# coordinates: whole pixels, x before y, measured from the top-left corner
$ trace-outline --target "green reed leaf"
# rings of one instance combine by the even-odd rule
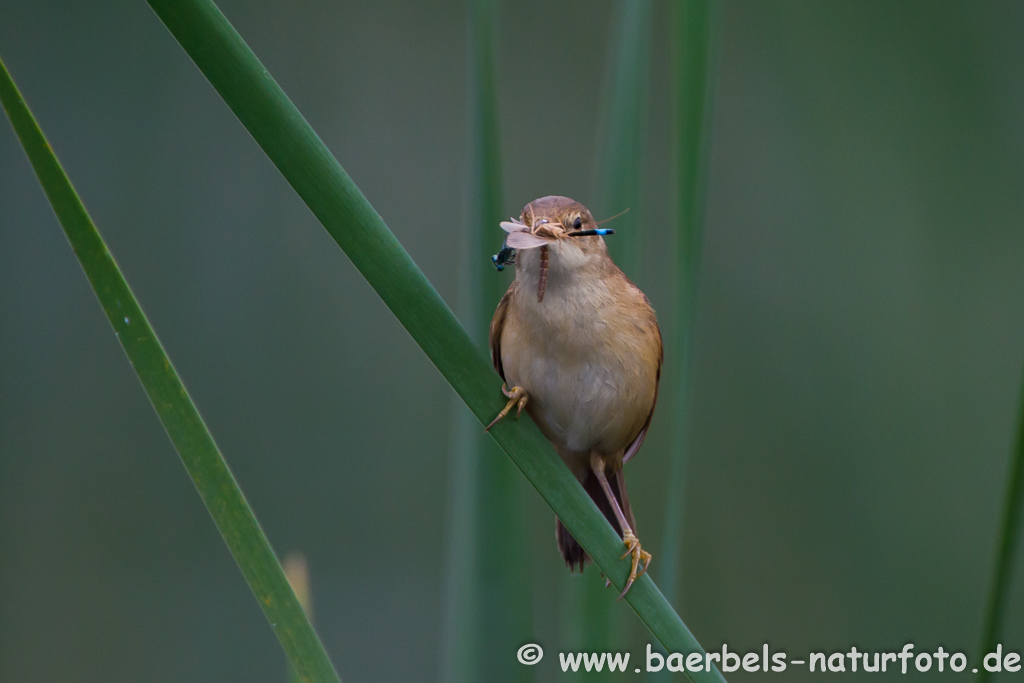
[[[1020,401],[1015,450],[1010,463],[992,579],[991,590],[985,614],[984,629],[979,658],[994,651],[1002,639],[1002,629],[1009,596],[1013,569],[1019,544],[1022,516],[1024,509],[1024,389]],[[982,667],[978,670],[978,682],[990,681],[991,673]]]
[[[453,451],[449,560],[446,577],[446,632],[442,659],[443,681],[532,681],[535,669],[520,665],[513,658],[491,657],[487,653],[505,651],[525,643],[532,631],[532,601],[525,517],[521,513],[523,502],[522,478],[494,442],[485,436],[464,405],[458,401]],[[499,249],[505,234],[496,226],[505,216],[503,204],[494,50],[496,0],[474,0],[470,4],[469,47],[472,162],[469,175],[470,199],[469,221],[465,231],[460,293],[460,314],[477,346],[487,349],[489,322],[508,281],[508,271],[499,275],[490,259]]]
[[[710,114],[712,87],[713,40],[716,21],[714,0],[679,0],[673,4],[673,77],[676,117],[676,142],[678,240],[676,265],[675,320],[670,362],[675,371],[668,385],[674,389],[673,426],[663,551],[664,559],[657,571],[664,584],[666,596],[673,602],[679,577],[679,555],[684,526],[687,463],[689,458],[690,424],[691,359],[704,214],[710,133]]]
[[[2,62],[0,62],[0,100],[66,235],[115,332],[193,482],[298,675],[301,680],[330,683],[340,681],[318,637],[298,601],[266,537],[229,468],[131,290],[41,130]]]

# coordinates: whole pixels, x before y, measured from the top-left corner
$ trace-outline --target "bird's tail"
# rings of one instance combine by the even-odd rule
[[[583,571],[584,565],[591,560],[582,547],[564,526],[560,520],[556,518],[556,538],[559,549],[570,571]],[[609,501],[595,474],[588,468],[582,483],[585,490],[621,538],[623,533]],[[612,490],[632,530],[636,534],[636,526],[629,501],[623,474],[620,470],[609,478]]]

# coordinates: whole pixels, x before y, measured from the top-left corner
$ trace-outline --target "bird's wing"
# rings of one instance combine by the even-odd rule
[[[501,338],[510,299],[512,295],[512,287],[510,287],[499,302],[491,322],[489,330],[489,345],[491,352],[492,363],[495,368],[504,381],[505,376],[502,364],[501,355]]]
[[[633,440],[627,447],[622,459],[623,465],[627,462],[637,453],[645,438],[650,425],[657,399],[658,390],[660,382],[660,375],[663,362],[663,344],[660,329],[655,321],[655,332],[657,336],[658,350],[658,361],[656,373],[655,394],[650,410],[643,426]],[[492,324],[492,334],[493,332],[493,322]]]

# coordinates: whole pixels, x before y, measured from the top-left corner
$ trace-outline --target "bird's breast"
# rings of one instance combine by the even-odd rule
[[[502,362],[508,384],[521,386],[529,396],[528,409],[547,437],[558,446],[572,451],[612,453],[627,446],[642,428],[654,404],[661,342],[652,310],[643,295],[620,275],[621,282],[568,283],[550,288],[541,302],[528,287],[517,291],[510,305],[501,340]]]

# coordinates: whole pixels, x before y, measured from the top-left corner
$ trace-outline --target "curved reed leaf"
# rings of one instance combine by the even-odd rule
[[[229,468],[148,321],[46,139],[2,62],[0,62],[0,100],[78,259],[162,423],[205,504],[301,681],[339,682],[339,678],[296,597],[270,545]]]
[[[1004,615],[1009,597],[1010,587],[1020,534],[1022,513],[1024,509],[1024,390],[1022,390],[1019,409],[1016,444],[1009,471],[991,588],[984,624],[984,631],[979,658],[994,650],[1001,640]],[[978,682],[988,681],[992,675],[983,666],[978,673]]]
[[[442,676],[444,681],[532,681],[535,669],[520,665],[510,658],[480,656],[525,643],[532,631],[532,611],[525,520],[521,512],[524,485],[515,468],[491,439],[487,439],[460,399],[453,448],[451,513],[449,517],[449,555],[446,576],[446,613]],[[504,235],[496,226],[505,215],[503,211],[494,52],[496,0],[474,0],[470,3],[469,48],[472,162],[469,170],[470,208],[461,268],[460,316],[477,345],[486,349],[490,319],[508,281],[496,272],[490,258],[499,248]]]
[[[671,39],[673,64],[672,76],[675,113],[675,146],[677,217],[678,221],[674,326],[667,385],[674,393],[672,411],[674,416],[670,456],[669,481],[662,551],[664,559],[655,571],[665,587],[665,594],[670,603],[676,605],[676,589],[680,580],[680,554],[685,526],[684,519],[691,432],[690,421],[693,328],[696,317],[697,289],[704,216],[710,134],[710,116],[716,7],[713,0],[677,0],[672,5]],[[664,680],[669,677],[665,671],[651,675],[651,680]]]
[[[616,236],[608,241],[609,252],[616,263],[632,280],[638,281],[642,239],[641,173],[643,162],[644,125],[648,108],[648,88],[653,15],[652,0],[621,0],[612,19],[610,41],[615,47],[608,62],[604,112],[598,167],[599,175],[595,206],[599,220],[629,210],[615,221]],[[582,621],[569,627],[583,636],[579,646],[588,651],[612,651],[621,640],[622,630],[617,628],[615,596],[610,594],[600,576],[587,576],[581,581],[563,582],[568,588],[583,593],[576,600],[582,603],[582,610],[566,617]],[[616,674],[605,671],[577,674],[580,680],[604,681],[613,679]],[[641,524],[640,539],[645,538]]]
[[[523,483],[514,466],[490,438],[480,438],[479,426],[473,425],[477,435],[477,503],[476,582],[478,590],[475,624],[479,633],[480,666],[473,681],[532,681],[536,670],[511,660],[487,655],[526,643],[532,634],[532,599],[526,524],[526,516],[521,513],[524,500]],[[470,334],[482,348],[486,348],[491,318],[508,282],[496,273],[490,259],[502,242],[504,235],[496,226],[504,217],[494,46],[497,0],[473,0],[471,7],[473,57],[471,61],[473,101],[473,195],[469,229],[472,260],[465,268],[477,281],[470,285],[476,311]]]
[[[210,0],[148,0],[149,4],[287,180],[482,424],[488,422],[504,405],[500,380],[488,361],[365,197],[219,10]],[[615,585],[621,588],[628,574],[628,563],[620,559],[622,542],[531,420],[504,420],[489,432]],[[636,582],[625,598],[643,622],[668,650],[675,652],[700,652],[699,644],[647,575]],[[724,681],[716,671],[688,673],[692,681]],[[506,653],[486,653],[498,657]]]

